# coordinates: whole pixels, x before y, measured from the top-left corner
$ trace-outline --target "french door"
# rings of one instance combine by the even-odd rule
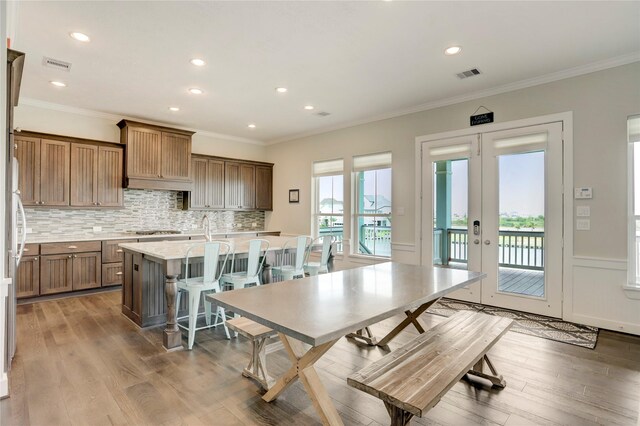
[[[461,268],[487,273],[486,279],[453,293],[451,297],[468,301],[555,317],[562,316],[562,157],[562,122],[540,125],[424,142],[422,146],[423,230],[423,264],[432,264],[438,267]]]

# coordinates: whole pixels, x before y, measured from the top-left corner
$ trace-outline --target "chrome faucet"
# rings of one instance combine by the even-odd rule
[[[211,241],[211,225],[209,217],[205,214],[202,219],[202,225],[204,229],[204,233],[205,235],[206,241]]]

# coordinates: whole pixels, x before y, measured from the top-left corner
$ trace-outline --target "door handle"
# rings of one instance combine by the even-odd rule
[[[484,243],[486,245],[490,245],[490,240],[485,240]]]
[[[473,244],[477,244],[476,245],[480,243],[480,240],[479,239],[475,239],[473,242],[475,243]]]

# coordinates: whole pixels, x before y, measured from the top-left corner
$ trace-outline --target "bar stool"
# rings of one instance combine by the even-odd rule
[[[242,271],[234,272],[235,264],[235,253],[232,258],[231,267],[231,272],[223,274],[220,278],[220,282],[223,288],[233,287],[235,289],[261,284],[260,277],[261,271],[265,261],[267,251],[270,245],[269,241],[264,239],[253,239],[249,241],[249,248],[247,264],[247,271]],[[264,252],[263,256],[260,255]]]
[[[318,237],[311,246],[322,243],[321,254],[319,262],[313,262],[307,261],[304,265],[304,272],[312,276],[317,275],[320,273],[328,273],[328,264],[332,241],[332,236],[328,235],[322,237]]]
[[[281,265],[271,267],[273,274],[282,278],[282,280],[291,280],[297,277],[303,278],[305,273],[304,267],[312,240],[310,236],[298,236],[297,238],[287,241],[283,246],[280,259]],[[285,253],[296,243],[295,257],[296,255],[294,264],[284,264]]]
[[[214,324],[211,324],[211,303],[204,299],[206,326],[196,327],[201,295],[205,293],[213,293],[221,291],[219,282],[221,274],[224,270],[228,257],[231,252],[231,247],[227,242],[215,242],[197,243],[189,248],[186,255],[184,278],[177,281],[178,293],[176,299],[176,310],[178,310],[182,293],[187,293],[189,315],[178,318],[178,320],[188,317],[188,328],[178,322],[179,327],[188,330],[188,349],[192,350],[196,331],[216,326],[220,324],[224,325],[226,337],[230,338],[226,323],[224,308],[217,306],[216,311],[216,318]],[[194,250],[198,250],[203,247],[204,254],[203,275],[196,277],[190,277],[190,265],[193,258],[202,258],[201,254],[194,255]],[[220,257],[224,254],[221,268],[220,266]]]

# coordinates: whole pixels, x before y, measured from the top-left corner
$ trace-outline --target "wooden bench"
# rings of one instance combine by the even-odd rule
[[[444,394],[466,374],[477,376],[491,381],[492,385],[503,389],[507,383],[497,373],[486,354],[489,350],[511,326],[512,319],[465,311],[453,315],[448,319],[423,333],[410,342],[348,378],[349,385],[375,396],[383,401],[391,418],[391,425],[407,425],[413,416],[421,417],[439,401]],[[484,368],[486,362],[491,374],[485,373]]]
[[[276,381],[268,375],[266,364],[265,347],[265,343],[268,338],[275,335],[277,333],[270,328],[244,317],[238,317],[226,321],[226,326],[251,340],[252,344],[252,356],[247,367],[243,371],[241,375],[254,379],[267,391]]]

